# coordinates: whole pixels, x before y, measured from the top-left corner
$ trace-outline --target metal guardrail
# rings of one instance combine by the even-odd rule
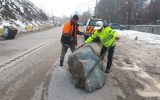
[[[160,36],[160,25],[130,25],[129,28],[131,30],[137,30],[138,31],[151,33],[155,34],[159,34]]]

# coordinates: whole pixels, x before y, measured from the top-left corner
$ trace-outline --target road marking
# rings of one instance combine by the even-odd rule
[[[8,68],[11,64],[15,63],[19,60],[34,52],[40,49],[48,44],[52,41],[56,41],[56,39],[51,39],[47,41],[42,43],[37,46],[33,47],[33,48],[26,51],[14,57],[13,57],[10,59],[0,64],[0,72],[1,72]]]

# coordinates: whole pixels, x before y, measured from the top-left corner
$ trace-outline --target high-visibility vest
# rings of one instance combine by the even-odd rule
[[[107,28],[103,28],[101,32],[100,32],[96,30],[94,33],[95,34],[93,34],[84,42],[88,44],[89,43],[95,39],[97,37],[99,37],[102,44],[106,47],[114,46],[115,44],[115,38],[118,37],[119,34],[115,31],[114,31],[109,27],[105,27]]]

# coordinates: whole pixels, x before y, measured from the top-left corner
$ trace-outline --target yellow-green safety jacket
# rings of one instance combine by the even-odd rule
[[[103,28],[101,32],[97,32],[99,31],[97,30],[84,42],[87,44],[91,42],[97,37],[99,37],[102,44],[106,47],[110,47],[111,45],[111,47],[115,45],[116,39],[114,38],[118,37],[119,33],[118,35],[118,32],[114,31],[108,26],[109,27]]]

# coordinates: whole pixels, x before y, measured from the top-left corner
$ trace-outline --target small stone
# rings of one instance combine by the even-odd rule
[[[135,40],[138,40],[138,36],[137,37],[136,35]]]

